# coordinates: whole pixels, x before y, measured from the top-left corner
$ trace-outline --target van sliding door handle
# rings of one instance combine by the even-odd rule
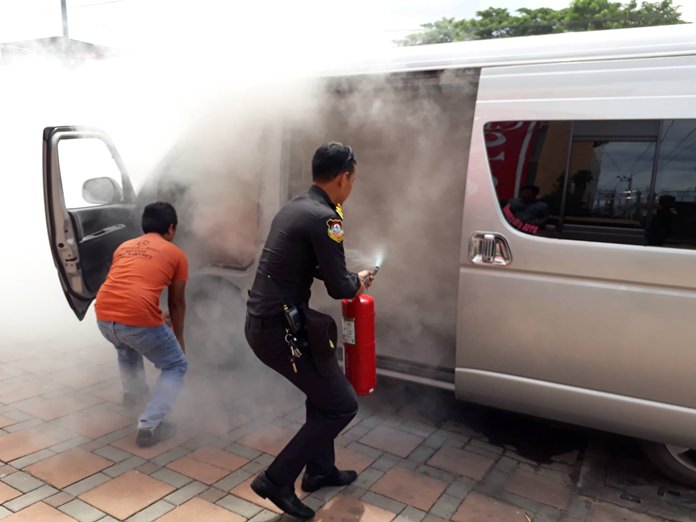
[[[477,232],[472,235],[469,244],[469,258],[472,263],[479,264],[506,266],[512,262],[512,257],[509,245],[507,241],[502,235],[488,232]]]

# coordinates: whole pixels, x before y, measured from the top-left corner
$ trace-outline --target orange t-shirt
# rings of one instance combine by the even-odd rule
[[[97,320],[110,321],[133,326],[159,326],[165,323],[159,305],[161,293],[164,288],[170,286],[173,280],[187,281],[188,277],[188,259],[182,250],[156,233],[149,233],[122,243],[114,253],[112,265],[106,279],[97,294],[95,308]]]

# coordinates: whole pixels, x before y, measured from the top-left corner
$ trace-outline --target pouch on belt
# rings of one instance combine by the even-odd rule
[[[314,363],[319,373],[323,376],[330,377],[341,372],[336,355],[337,333],[337,324],[331,316],[308,308],[304,310],[305,325],[307,334],[307,339]]]

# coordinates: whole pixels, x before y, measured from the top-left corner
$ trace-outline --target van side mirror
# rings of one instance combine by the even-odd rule
[[[84,182],[82,189],[82,196],[85,202],[95,204],[107,204],[120,202],[123,198],[122,189],[112,178],[107,177],[91,178]]]

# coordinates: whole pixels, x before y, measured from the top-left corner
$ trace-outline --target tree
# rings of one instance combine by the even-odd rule
[[[471,19],[456,20],[452,18],[444,18],[438,21],[421,25],[425,31],[409,35],[398,43],[405,46],[458,41],[535,35],[579,31],[678,24],[685,23],[677,6],[672,5],[674,0],[644,1],[639,5],[637,0],[631,0],[627,3],[608,0],[573,0],[567,8],[556,10],[549,8],[530,9],[526,8],[519,8],[516,15],[511,14],[506,8],[490,8],[477,12],[475,17]]]

